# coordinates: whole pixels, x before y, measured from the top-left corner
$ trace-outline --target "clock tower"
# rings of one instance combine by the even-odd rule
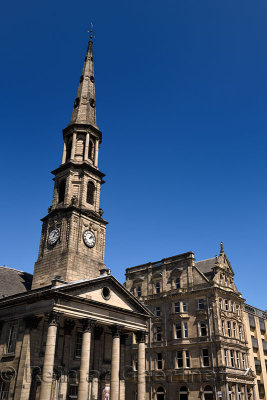
[[[91,36],[89,42],[70,122],[63,132],[64,147],[61,165],[53,171],[54,177],[54,189],[52,205],[48,210],[48,214],[41,220],[43,221],[38,259],[35,264],[32,287],[34,289],[51,284],[51,280],[59,275],[63,281],[68,282],[97,277],[100,270],[104,268],[105,231],[107,222],[102,218],[103,211],[99,208],[101,187],[104,175],[98,168],[98,156],[102,135],[96,124],[95,86],[93,58],[93,45]]]

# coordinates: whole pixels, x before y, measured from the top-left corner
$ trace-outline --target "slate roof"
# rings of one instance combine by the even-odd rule
[[[216,257],[212,258],[196,262],[195,264],[198,269],[209,279],[212,279],[214,275],[213,268],[215,267]]]
[[[27,273],[19,270],[4,266],[0,266],[0,298],[10,296],[15,294],[29,291],[31,287],[32,279],[32,274]]]

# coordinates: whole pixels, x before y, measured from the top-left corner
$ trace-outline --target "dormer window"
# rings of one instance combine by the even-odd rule
[[[161,290],[160,286],[160,282],[158,280],[155,285],[155,290],[157,295],[158,294],[160,293],[160,288]]]

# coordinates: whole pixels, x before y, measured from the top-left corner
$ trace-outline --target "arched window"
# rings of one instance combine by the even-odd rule
[[[90,140],[89,143],[88,154],[88,158],[93,161],[94,159],[94,144],[93,140]]]
[[[160,293],[160,283],[158,280],[155,285],[155,289],[157,294]]]
[[[87,185],[87,203],[92,204],[94,204],[94,197],[95,187],[93,182],[91,181],[89,181]]]
[[[179,400],[188,400],[188,390],[186,386],[182,386],[180,389],[179,393],[180,397],[179,395]]]
[[[180,277],[177,277],[175,281],[176,290],[177,288],[178,290],[181,286],[180,285]]]
[[[207,400],[213,400],[214,398],[213,391],[211,386],[205,386],[204,391],[204,399]]]
[[[64,179],[62,180],[61,180],[59,184],[58,195],[58,202],[60,203],[64,202],[65,196],[66,180]]]
[[[66,148],[66,161],[70,160],[71,156],[72,148],[72,140],[69,140],[69,141]]]
[[[165,400],[165,391],[163,387],[159,387],[157,390],[156,395],[157,393],[157,395],[156,399],[159,400]]]

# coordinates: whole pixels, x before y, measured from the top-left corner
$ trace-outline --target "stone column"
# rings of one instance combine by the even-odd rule
[[[95,151],[94,164],[97,168],[98,165],[98,160],[99,144],[99,140],[96,140],[95,145]]]
[[[74,160],[76,146],[76,142],[77,134],[75,131],[73,134],[72,146],[71,155],[71,160]]]
[[[253,385],[253,400],[256,400],[256,396],[255,385]]]
[[[93,400],[98,400],[99,386],[99,381],[98,377],[93,377],[92,380],[91,398]]]
[[[78,391],[78,400],[88,400],[89,384],[89,373],[90,357],[91,337],[91,333],[93,326],[93,321],[89,319],[85,319],[83,322],[83,332],[82,343],[81,356],[80,371],[80,375]]]
[[[112,334],[113,338],[112,349],[111,373],[111,400],[119,400],[119,392],[120,390],[119,385],[119,381],[120,359],[120,341],[121,327],[116,325],[112,327]]]
[[[57,334],[57,330],[59,318],[59,314],[55,312],[51,312],[49,316],[47,336],[43,366],[42,377],[41,389],[40,396],[40,400],[50,400],[53,377],[54,360]]]
[[[90,136],[89,131],[86,135],[85,147],[84,156],[84,160],[88,160],[88,156],[89,146]]]
[[[64,140],[63,152],[62,159],[62,163],[63,165],[66,161],[66,144]]]
[[[145,338],[146,332],[142,331],[137,333],[139,334],[135,335],[137,336],[138,348],[138,394],[137,399],[140,400],[145,400],[146,394],[146,379],[145,372],[146,368],[145,347]]]

